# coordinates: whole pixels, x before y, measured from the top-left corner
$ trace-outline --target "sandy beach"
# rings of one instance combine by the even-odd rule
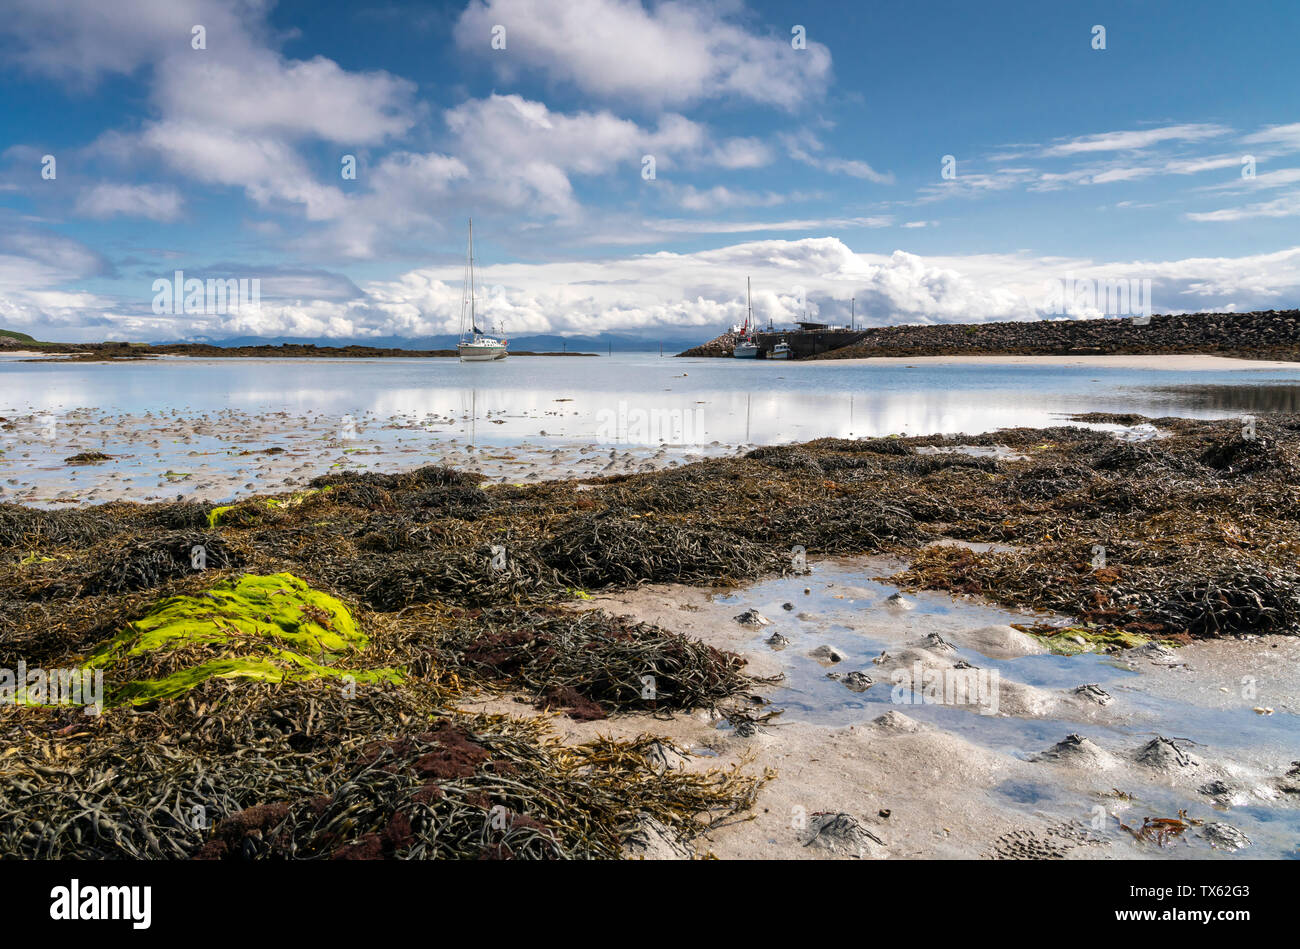
[[[1066,366],[1087,368],[1198,372],[1237,370],[1291,370],[1300,370],[1300,362],[1215,356],[1202,354],[1098,355],[1007,355],[886,356],[833,361],[810,361],[807,365],[920,366],[965,365],[970,366]]]

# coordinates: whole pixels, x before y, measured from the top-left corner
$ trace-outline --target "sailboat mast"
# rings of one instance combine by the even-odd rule
[[[469,274],[469,285],[471,325],[471,330],[475,329],[477,325],[476,320],[474,275],[473,252],[472,219],[470,217],[468,231],[468,246],[467,251]]]
[[[752,321],[752,310],[750,286],[750,277],[747,276],[747,316],[745,326],[746,332],[749,331]]]

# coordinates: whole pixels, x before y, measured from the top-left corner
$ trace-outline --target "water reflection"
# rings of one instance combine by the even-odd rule
[[[234,409],[269,419],[279,411],[293,418],[354,415],[490,444],[609,442],[609,416],[649,420],[647,425],[623,425],[616,440],[638,445],[779,443],[828,436],[853,437],[890,434],[977,433],[1002,427],[1059,425],[1070,413],[1099,411],[1201,417],[1300,410],[1300,372],[1248,370],[1200,372],[1109,369],[1087,366],[835,364],[753,364],[732,360],[685,360],[623,353],[614,357],[520,358],[505,364],[463,365],[448,359],[296,360],[168,360],[124,365],[0,362],[0,414],[47,413],[58,415],[85,408],[116,417],[164,413],[192,419]]]
[[[1300,384],[1268,384],[1239,386],[1225,385],[1181,385],[1156,387],[1151,390],[1157,404],[1164,404],[1166,399],[1170,405],[1183,408],[1192,407],[1201,410],[1216,410],[1235,413],[1300,412]]]

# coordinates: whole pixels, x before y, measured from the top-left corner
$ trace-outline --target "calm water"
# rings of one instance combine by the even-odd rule
[[[0,359],[0,416],[92,409],[111,415],[167,411],[186,416],[233,410],[259,415],[282,412],[295,416],[445,418],[438,432],[488,444],[600,442],[761,444],[833,436],[980,432],[1008,426],[1056,424],[1073,412],[1103,411],[1213,418],[1273,410],[1296,410],[1300,402],[1300,372],[1271,370],[1165,371],[1050,366],[930,365],[744,362],[724,359],[680,359],[649,354],[617,354],[612,357],[517,357],[502,364],[462,364],[450,359],[301,360],[175,359],[123,364],[58,364]]]

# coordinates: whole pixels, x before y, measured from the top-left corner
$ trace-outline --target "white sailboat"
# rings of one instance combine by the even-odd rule
[[[506,358],[508,340],[484,334],[477,325],[474,277],[472,219],[470,219],[467,252],[467,262],[460,322],[460,340],[457,348],[460,361],[494,361]]]
[[[752,324],[752,307],[750,301],[750,281],[747,277],[747,314],[745,323],[740,336],[735,345],[733,351],[734,358],[742,358],[757,359],[759,351],[757,340],[753,337],[751,328]]]

